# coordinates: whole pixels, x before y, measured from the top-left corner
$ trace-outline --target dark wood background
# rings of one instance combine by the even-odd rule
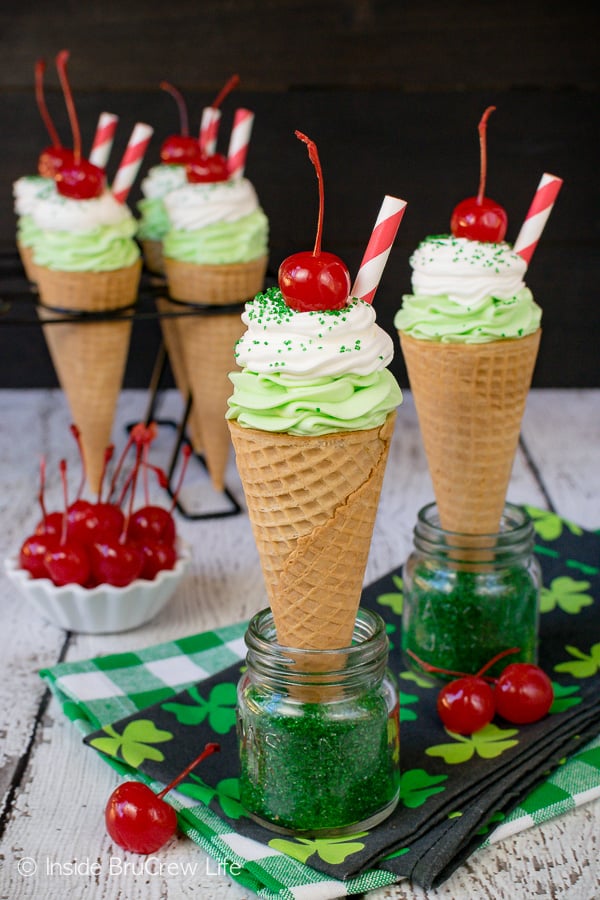
[[[533,385],[541,387],[600,386],[600,253],[598,4],[583,2],[417,2],[413,0],[155,0],[95,3],[22,1],[3,5],[0,14],[0,252],[0,301],[12,301],[22,286],[15,260],[12,182],[21,175],[35,172],[40,150],[49,143],[35,105],[33,85],[34,60],[46,57],[48,102],[65,145],[71,144],[67,117],[52,62],[59,49],[70,49],[69,69],[86,149],[91,141],[99,112],[109,109],[121,118],[108,172],[113,174],[134,122],[146,121],[156,129],[144,165],[157,164],[160,142],[179,127],[174,101],[157,86],[162,79],[174,83],[186,96],[193,130],[202,111],[233,72],[240,74],[241,86],[224,106],[222,127],[225,147],[234,107],[244,105],[256,111],[256,119],[246,172],[255,185],[271,225],[271,275],[288,253],[313,247],[317,209],[317,184],[304,147],[293,137],[298,128],[317,141],[324,171],[326,200],[324,247],[344,258],[354,277],[385,192],[403,197],[409,205],[376,297],[379,323],[396,339],[395,371],[403,385],[406,378],[392,319],[410,285],[409,254],[425,234],[447,232],[454,204],[477,191],[479,158],[477,123],[487,104],[498,107],[489,122],[489,168],[487,193],[506,208],[509,218],[508,240],[514,241],[543,171],[563,176],[565,183],[526,278],[543,310],[544,335]],[[33,304],[26,296],[0,322],[0,387],[33,387],[57,384],[42,335],[36,323],[18,324]],[[135,322],[125,387],[147,386],[160,340],[155,319]],[[139,197],[139,177],[130,197],[132,206]]]

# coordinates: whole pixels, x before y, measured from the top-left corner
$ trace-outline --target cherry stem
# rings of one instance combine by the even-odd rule
[[[59,464],[59,468],[60,472],[63,489],[64,505],[64,510],[61,533],[60,543],[61,547],[65,545],[67,536],[68,501],[67,470],[67,463],[65,459],[62,459]]]
[[[478,671],[475,674],[443,668],[426,662],[418,657],[411,649],[407,649],[407,654],[412,658],[428,673],[437,673],[463,677],[468,677],[481,678],[486,681],[495,682],[497,679],[484,675],[496,662],[509,655],[520,652],[521,647],[513,647],[497,654]]]
[[[130,520],[132,516],[137,483],[137,479],[143,450],[143,444],[138,440],[136,443],[136,457],[133,472],[130,478],[126,483],[126,487],[131,485],[131,490],[127,514],[124,521],[122,533],[120,539],[121,544],[125,543],[127,538]],[[124,493],[121,498],[121,503],[124,499]]]
[[[44,124],[48,132],[52,145],[56,148],[61,148],[61,143],[58,134],[48,111],[44,96],[43,79],[46,68],[46,61],[43,59],[38,59],[35,65],[35,93],[37,105]]]
[[[81,137],[78,119],[72,94],[66,71],[66,65],[69,58],[69,51],[65,50],[59,52],[56,58],[56,64],[62,89],[64,96],[67,109],[73,137],[73,151],[75,164],[79,165],[81,158]]]
[[[116,488],[116,484],[121,472],[125,459],[134,440],[133,431],[130,434],[128,439],[119,459],[111,480],[107,501],[110,501]],[[118,506],[122,501],[122,497],[119,501]]]
[[[411,650],[407,649],[407,654],[412,658],[427,672],[460,676],[461,677],[468,676],[469,673],[443,668],[429,663],[421,659]]]
[[[161,81],[159,87],[169,93],[175,100],[178,108],[180,123],[180,134],[185,137],[189,136],[189,122],[187,108],[184,98],[180,91],[173,85],[166,81]]]
[[[47,512],[45,504],[45,491],[46,469],[46,460],[43,455],[40,460],[40,488],[38,498],[42,514],[42,520],[46,525],[47,517]]]
[[[107,446],[104,453],[103,465],[101,473],[97,502],[102,503],[102,493],[108,465],[112,458],[114,453],[114,445]]]
[[[172,504],[169,511],[171,515],[175,509],[182,486],[185,474],[188,466],[192,451],[190,445],[184,444],[182,448],[183,457],[184,456],[177,484],[173,494]]]
[[[309,157],[315,168],[319,187],[319,212],[316,238],[313,253],[314,258],[320,256],[321,250],[324,210],[324,191],[322,170],[316,144],[309,138],[296,129],[295,133],[296,137],[301,140],[307,145]]]
[[[477,202],[480,206],[483,201],[485,191],[487,172],[487,142],[486,138],[487,128],[487,122],[490,115],[497,108],[494,106],[489,106],[484,112],[478,126],[480,147],[480,179],[479,188],[477,196]]]
[[[521,647],[514,647],[503,651],[497,654],[480,670],[476,673],[476,677],[480,677],[497,662],[507,656],[520,652]]]
[[[81,434],[79,429],[73,422],[70,426],[70,430],[76,442],[79,454],[80,461],[82,469],[82,475],[79,487],[76,496],[76,500],[80,499],[84,489],[86,480],[85,464],[81,439]]]
[[[207,757],[221,750],[220,744],[216,743],[207,743],[204,749],[182,772],[157,794],[157,799],[162,799],[166,794],[177,786],[195,767]]]
[[[218,109],[224,100],[239,83],[240,81],[239,75],[233,74],[228,80],[220,91],[211,105],[211,108]]]

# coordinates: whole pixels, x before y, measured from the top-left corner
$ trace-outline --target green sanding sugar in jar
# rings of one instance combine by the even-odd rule
[[[387,659],[387,639],[381,618],[367,610],[359,610],[358,623],[375,623],[376,633],[341,652],[317,651],[313,654],[329,656],[339,668],[329,669],[321,664],[309,670],[298,656],[308,651],[273,651],[273,645],[263,641],[258,653],[256,635],[273,619],[267,611],[249,625],[248,648],[248,669],[238,685],[238,730],[240,757],[240,800],[252,817],[272,830],[321,836],[361,830],[382,820],[395,808],[399,794],[398,693],[385,667]]]
[[[405,651],[410,651],[423,661],[434,666],[466,673],[476,673],[498,653],[518,646],[519,652],[510,656],[510,662],[536,662],[539,614],[540,566],[533,554],[533,527],[525,512],[507,503],[499,534],[476,537],[445,533],[439,525],[435,504],[420,511],[415,531],[415,548],[403,569],[404,592],[402,645],[406,664],[414,668],[419,666]],[[504,658],[486,674],[498,675],[508,662]]]

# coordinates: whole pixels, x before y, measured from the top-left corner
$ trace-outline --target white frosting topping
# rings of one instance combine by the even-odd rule
[[[67,198],[55,191],[40,198],[32,212],[35,223],[43,230],[73,232],[87,232],[103,226],[117,225],[133,217],[127,205],[116,201],[112,194],[107,189],[100,197],[84,200]]]
[[[290,377],[302,378],[350,374],[367,375],[385,368],[392,360],[394,351],[392,338],[375,323],[376,314],[372,305],[357,299],[350,300],[348,306],[341,310],[322,312],[296,312],[285,305],[278,291],[272,289],[246,304],[242,317],[247,330],[236,345],[236,360],[239,365],[257,373],[271,373],[279,371]]]
[[[13,183],[14,209],[15,213],[19,216],[30,215],[37,203],[39,198],[46,193],[54,191],[54,180],[37,175],[30,176],[23,176]]]
[[[215,223],[226,222],[230,223],[249,215],[258,208],[258,200],[254,187],[246,178],[220,182],[196,183],[187,183],[166,195],[164,201],[168,216],[174,229],[180,231],[190,231],[199,229]]]
[[[523,279],[527,268],[526,262],[505,243],[487,243],[449,236],[429,237],[422,242],[410,258],[410,263],[413,269],[412,282],[413,294],[420,296],[445,296],[460,305],[469,307],[490,296],[500,299],[511,299],[525,286]]]
[[[181,165],[168,165],[160,164],[149,169],[147,174],[140,184],[142,195],[149,199],[161,199],[168,193],[178,188],[187,183],[185,166]]]

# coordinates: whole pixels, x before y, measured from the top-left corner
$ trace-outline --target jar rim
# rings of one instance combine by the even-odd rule
[[[352,643],[346,647],[324,649],[296,648],[277,643],[274,616],[270,608],[259,611],[251,620],[245,633],[245,642],[248,649],[247,662],[264,674],[281,674],[293,681],[331,683],[339,679],[347,680],[349,672],[358,677],[366,672],[385,667],[388,658],[389,646],[385,622],[377,612],[359,606],[355,620]]]
[[[419,510],[414,530],[414,539],[415,547],[426,552],[449,554],[456,560],[462,551],[466,552],[469,562],[476,562],[478,558],[483,562],[488,558],[492,551],[497,559],[510,558],[533,550],[535,534],[531,518],[524,507],[507,502],[504,506],[498,531],[484,534],[464,533],[445,530],[441,524],[437,504],[433,502],[426,505]]]

